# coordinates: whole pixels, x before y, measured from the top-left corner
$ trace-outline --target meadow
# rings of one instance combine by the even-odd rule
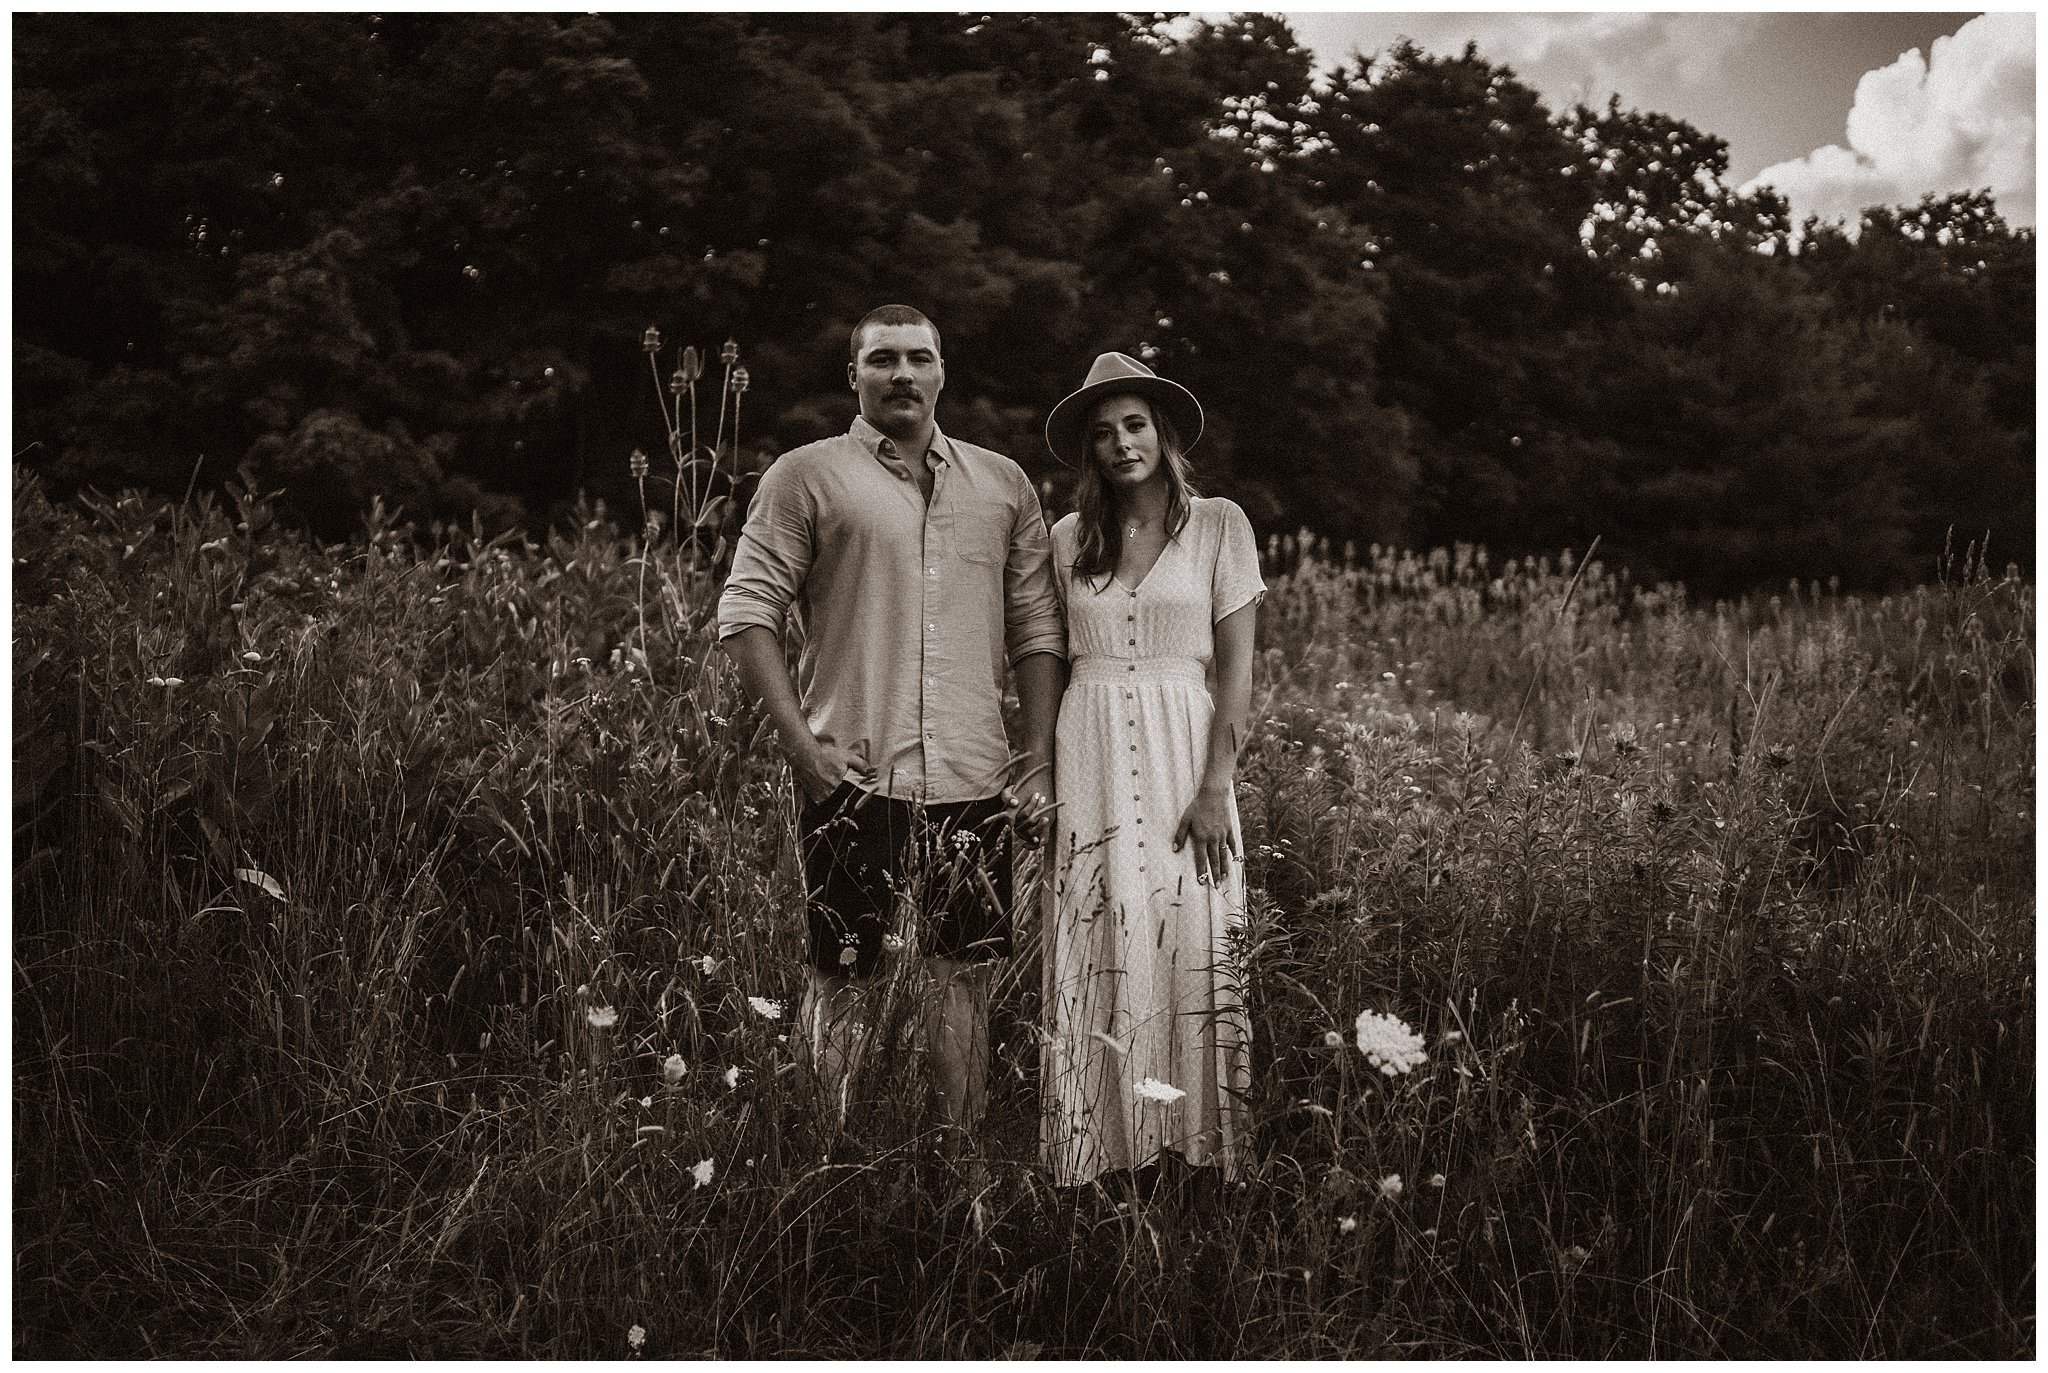
[[[59,506],[18,471],[14,489],[14,1352],[19,1356],[2026,1357],[2034,1352],[2034,588],[1959,551],[1920,588],[1878,599],[1810,585],[1709,605],[1574,556],[1496,563],[1482,549],[1333,551],[1303,536],[1272,540],[1241,800],[1251,895],[1246,947],[1256,1059],[1254,1176],[1210,1206],[1170,1193],[1121,1207],[1054,1196],[1033,1164],[1038,968],[1031,937],[999,987],[987,1189],[975,1190],[929,1148],[911,1016],[916,967],[898,964],[851,1151],[827,1151],[794,1027],[802,921],[788,773],[710,635],[714,575],[593,507],[542,543],[401,525],[378,508],[353,542],[326,546],[281,528],[259,493],[173,503],[128,494]],[[1353,1040],[1362,1011],[1400,1018],[1428,1047],[1412,1073],[1375,1072]]]

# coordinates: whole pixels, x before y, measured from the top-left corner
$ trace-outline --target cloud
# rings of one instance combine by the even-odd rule
[[[1730,53],[1752,37],[1760,17],[1722,13],[1690,14],[1602,11],[1581,13],[1371,13],[1299,12],[1286,15],[1296,32],[1330,63],[1356,49],[1385,49],[1403,35],[1428,52],[1452,56],[1473,40],[1484,58],[1507,66],[1545,92],[1547,100],[1559,109],[1577,101],[1603,106],[1610,92],[1665,87],[1701,88],[1725,77]]]
[[[1914,204],[1924,195],[1989,187],[2007,221],[2030,226],[2035,219],[2034,49],[2036,24],[2031,13],[1980,14],[1949,37],[1935,39],[1925,59],[1917,48],[1861,78],[1845,132],[1848,148],[1831,143],[1802,157],[1765,168],[1744,189],[1768,184],[1787,196],[1795,214],[1852,219],[1870,204]]]

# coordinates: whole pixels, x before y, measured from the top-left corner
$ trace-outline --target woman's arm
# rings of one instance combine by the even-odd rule
[[[1197,872],[1205,881],[1220,881],[1227,875],[1229,859],[1242,860],[1242,838],[1231,829],[1228,810],[1237,759],[1246,740],[1251,693],[1251,668],[1255,638],[1256,600],[1237,609],[1215,624],[1214,659],[1215,692],[1205,762],[1197,794],[1176,829],[1174,843],[1177,852],[1187,840],[1195,843]]]

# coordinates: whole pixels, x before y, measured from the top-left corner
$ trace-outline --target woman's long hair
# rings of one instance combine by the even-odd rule
[[[1120,493],[1105,478],[1091,438],[1084,445],[1076,491],[1079,536],[1073,568],[1075,576],[1092,579],[1115,571],[1125,542]],[[1192,499],[1201,494],[1195,489],[1176,428],[1161,409],[1145,398],[1158,439],[1168,489],[1165,529],[1169,541],[1177,536],[1191,517]]]

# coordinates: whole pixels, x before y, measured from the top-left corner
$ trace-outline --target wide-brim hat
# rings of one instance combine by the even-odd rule
[[[1183,453],[1194,446],[1203,429],[1203,414],[1200,404],[1186,388],[1156,374],[1143,363],[1120,352],[1104,352],[1096,358],[1083,385],[1054,406],[1046,422],[1046,441],[1055,458],[1071,467],[1084,456],[1083,430],[1095,406],[1108,396],[1133,393],[1148,400],[1167,416],[1178,435]]]

